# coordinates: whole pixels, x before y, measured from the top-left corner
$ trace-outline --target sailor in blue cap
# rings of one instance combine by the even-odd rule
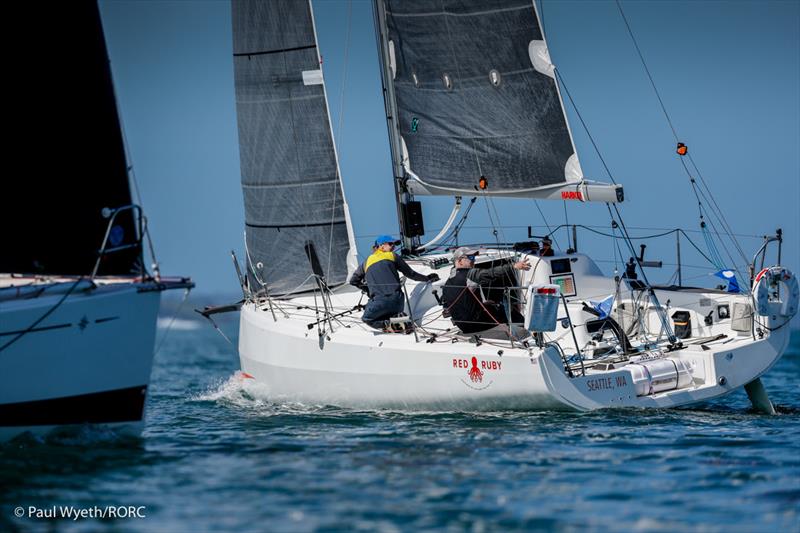
[[[381,235],[375,240],[373,253],[356,270],[351,277],[350,284],[368,292],[369,299],[362,317],[365,323],[377,329],[386,329],[388,319],[401,313],[404,307],[404,300],[398,270],[409,278],[422,282],[439,280],[439,276],[434,273],[427,276],[416,272],[399,256],[393,250],[402,242],[389,235]]]

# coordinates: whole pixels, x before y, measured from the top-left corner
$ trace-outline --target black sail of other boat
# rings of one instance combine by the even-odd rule
[[[355,267],[355,243],[342,188],[331,128],[311,8],[308,2],[292,0],[264,2],[245,0],[233,0],[232,7],[234,66],[242,184],[244,198],[248,273],[251,287],[268,286],[271,294],[284,294],[316,287],[316,277],[324,277],[327,286],[342,285]]]
[[[143,241],[151,242],[141,206],[132,203],[128,175],[129,167],[98,3],[88,0],[41,5],[24,3],[10,4],[4,13],[7,20],[30,27],[23,44],[8,55],[10,101],[15,103],[6,110],[13,147],[6,156],[16,163],[15,174],[5,182],[0,220],[2,250],[0,254],[0,443],[23,434],[45,435],[62,429],[98,425],[126,435],[139,435],[144,424],[146,395],[150,380],[161,292],[193,288],[191,279],[161,277],[151,244],[152,275],[145,266]]]
[[[0,255],[0,272],[72,275],[88,274],[92,271],[109,222],[102,210],[113,209],[131,204],[127,163],[107,51],[98,8],[94,1],[49,4],[47,16],[40,16],[41,6],[26,3],[16,4],[6,18],[31,25],[30,37],[16,52],[8,54],[6,72],[12,73],[14,82],[7,85],[8,99],[15,104],[6,107],[6,124],[13,124],[12,148],[5,153],[17,169],[4,183],[4,204],[0,212],[0,237],[4,251]],[[127,275],[140,269],[139,260],[142,250],[133,212],[122,212],[115,219],[108,236],[108,246],[119,249],[114,253],[106,255],[100,263],[99,274]]]

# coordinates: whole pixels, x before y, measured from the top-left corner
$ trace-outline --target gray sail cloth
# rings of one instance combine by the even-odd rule
[[[565,166],[574,151],[554,79],[534,69],[529,52],[529,43],[543,39],[531,0],[377,0],[384,3],[389,39],[394,47],[395,69],[394,87],[398,112],[398,126],[408,151],[409,169],[425,183],[454,191],[475,190],[482,175],[488,180],[487,194],[529,189],[566,182]],[[389,76],[392,68],[384,65]]]
[[[342,191],[336,161],[309,3],[297,0],[233,0],[232,7],[234,66],[242,183],[245,209],[246,241],[252,264],[263,263],[263,269],[259,274],[273,295],[316,287],[315,281],[306,279],[313,273],[306,251],[307,244],[312,243],[328,285],[345,283],[347,276],[346,257],[349,245]],[[251,286],[259,287],[250,272]]]

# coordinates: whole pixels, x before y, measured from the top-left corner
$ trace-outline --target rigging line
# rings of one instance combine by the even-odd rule
[[[582,125],[590,141],[608,176],[611,180],[613,184],[617,184],[593,137],[590,132],[587,125],[582,116],[572,96],[562,75],[558,69],[554,67],[554,73],[564,89],[566,94]]]
[[[488,196],[485,191],[481,191],[483,192],[482,196],[486,206],[487,210],[488,217],[492,228],[494,237],[498,247],[500,243],[499,236],[497,229],[497,225],[493,218],[491,209],[487,198]]]
[[[730,261],[730,268],[736,271],[739,276],[743,279],[747,279],[739,269],[736,262],[733,258],[732,255],[719,235],[719,233],[716,227],[710,219],[708,223],[713,231],[717,236],[724,251]],[[745,259],[743,264],[747,264],[747,260]],[[714,243],[715,248],[717,243]],[[723,263],[723,267],[725,266]]]
[[[126,168],[126,173],[130,178],[132,182],[138,205],[143,208],[143,203],[141,197],[140,190],[134,167],[131,161],[132,158],[125,125],[122,113],[121,105],[117,97],[114,95],[114,102],[117,113],[123,144]],[[109,64],[109,71],[111,76],[112,86],[117,86],[114,79],[114,75],[110,58],[105,57]]]
[[[678,135],[660,94],[643,56],[642,52],[634,35],[628,20],[623,11],[620,0],[615,0],[615,2],[636,50],[666,119],[671,129],[676,142],[680,141]],[[690,154],[689,155],[690,160],[707,191],[714,207],[716,207],[717,213],[713,213],[720,219],[721,224],[745,262],[747,262],[745,255],[738,242],[733,235],[732,229],[725,218],[715,200],[708,186],[700,173],[698,168]],[[694,184],[693,179],[687,167],[682,161],[684,168]]]
[[[706,217],[703,215],[713,215],[719,220],[729,240],[731,240],[745,263],[747,263],[747,259],[744,253],[729,227],[725,227],[726,221],[719,213],[713,210],[713,206],[710,212],[705,208],[701,198],[706,201],[710,199],[713,203],[713,196],[709,190],[707,195],[703,192],[702,188],[699,187],[682,157],[680,161],[690,179],[691,186],[697,200],[700,213],[701,229],[705,231],[704,223],[711,224],[712,221],[710,217]],[[719,232],[714,228],[717,237],[728,255],[730,255]]]
[[[612,230],[612,234],[614,241],[614,265],[615,275],[617,275],[619,271],[617,260],[621,263],[623,263],[622,254],[619,245],[618,239],[616,235],[616,230],[614,220],[612,214],[612,224],[611,226]],[[608,203],[606,202],[607,209],[609,210],[609,214],[611,215],[610,207],[608,207]],[[617,291],[619,290],[617,285]]]
[[[692,191],[695,196],[698,206],[699,216],[701,220],[704,218],[703,211],[703,205],[696,184],[696,182],[690,171],[682,158],[679,159],[686,173],[689,178]]]
[[[616,204],[612,207],[617,215],[622,233],[633,257],[634,257],[642,275],[642,279],[647,287],[650,289],[650,295],[654,303],[659,309],[663,309],[648,279],[642,263],[636,254],[631,240],[626,228],[620,212]],[[657,312],[662,325],[662,330],[667,332],[670,343],[675,343],[677,339],[674,333],[668,324],[668,321],[665,310],[664,312]]]
[[[696,229],[670,228],[643,226],[632,226],[628,225],[628,230],[663,230],[663,233],[639,236],[634,237],[637,239],[641,239],[666,235],[678,231],[691,233],[702,234],[702,230]],[[605,228],[605,225],[589,225],[579,224],[576,226],[590,230],[597,228]],[[764,236],[762,235],[738,234],[741,237],[755,239],[762,241]],[[373,239],[380,234],[364,234],[356,236],[357,239]],[[504,227],[508,229],[526,229],[529,225],[505,225]],[[469,225],[471,226],[464,226],[468,229],[486,229],[492,226]],[[532,225],[529,227],[538,228],[545,228],[545,225]],[[563,224],[556,227],[554,231],[560,229],[565,226]],[[436,232],[442,228],[436,228]]]
[[[570,235],[569,226],[568,214],[566,201],[562,201],[564,209],[565,225],[566,233],[567,231],[568,248],[572,249],[572,244]]]
[[[734,268],[741,277],[743,275],[736,268],[735,263],[722,238],[710,218],[704,216],[709,213],[704,207],[701,197],[706,200],[707,198],[702,189],[698,188],[697,183],[682,157],[680,161],[686,173],[690,180],[690,184],[697,201],[700,221],[701,230],[708,250],[711,257],[710,262],[719,269],[724,268],[724,262],[721,257],[711,236],[708,232],[707,225],[711,226],[729,258]],[[733,241],[746,264],[747,260],[734,238],[729,233],[728,237]],[[711,214],[716,216],[722,221],[718,215],[712,211]],[[713,199],[709,190],[709,195]]]
[[[341,155],[341,133],[344,115],[345,103],[345,95],[347,79],[351,34],[352,20],[352,0],[348,0],[347,7],[347,20],[344,55],[342,70],[342,79],[340,91],[339,116],[337,127],[338,150]]]
[[[707,248],[712,259],[712,263],[717,269],[721,269],[724,267],[724,263],[718,251],[714,245],[713,240],[710,235],[706,232],[703,236]]]
[[[611,238],[620,239],[624,239],[624,237],[618,237],[614,234],[606,233],[593,228],[594,227],[578,224],[575,226],[599,235]],[[683,230],[677,229],[672,229],[674,230],[669,230],[662,233],[646,235],[637,236],[631,237],[637,240],[642,240],[661,237],[675,233]],[[610,209],[607,204],[609,210],[609,214],[611,214]],[[612,220],[614,219],[612,214]]]
[[[622,8],[620,0],[615,0],[616,4],[637,52],[644,69],[646,73],[668,123],[674,136],[676,142],[679,141],[678,135],[655,83],[643,56],[643,55]]]
[[[451,239],[455,239],[455,244],[457,244],[458,235],[464,226],[467,220],[469,214],[477,199],[477,197],[472,197],[461,219],[450,231],[442,240],[442,244],[449,243]]]
[[[13,344],[32,330],[45,319],[53,313],[67,298],[84,279],[84,276],[80,276],[69,288],[62,297],[58,301],[36,320],[25,329],[21,331],[14,337],[7,342],[2,346],[0,346],[0,352],[1,352]],[[94,288],[94,284],[92,281],[92,288]]]
[[[551,228],[538,203],[538,200],[534,199],[533,201],[538,211],[544,222],[549,234],[554,238],[552,239],[558,250],[561,250],[560,246],[554,236],[552,228]]]
[[[698,253],[710,263],[713,264],[713,261],[706,255],[703,252],[686,233],[684,230],[678,230],[687,240],[695,249]]]
[[[701,189],[697,188],[695,180],[690,176],[690,182],[698,200],[698,205],[700,212],[701,229],[705,237],[708,231],[706,227],[708,225],[712,228],[720,243],[731,261],[732,265],[736,264],[726,246],[724,240],[720,235],[714,224],[711,216],[705,218],[703,213],[709,214],[708,210],[704,208],[703,204],[700,200],[700,197],[707,198]],[[748,262],[743,252],[734,238],[727,232],[728,238],[735,244],[745,264]],[[722,225],[723,221],[712,211],[709,215],[715,215]],[[682,159],[681,161],[688,174],[688,169]]]
[[[348,0],[347,9],[347,23],[345,37],[344,55],[342,69],[342,78],[340,92],[339,114],[338,119],[336,137],[332,141],[334,150],[338,152],[339,155],[334,154],[337,164],[338,180],[334,180],[334,188],[331,209],[331,218],[329,234],[327,266],[326,271],[326,277],[330,277],[331,266],[333,254],[334,228],[334,222],[336,215],[337,195],[338,197],[339,187],[342,187],[341,174],[341,169],[339,165],[339,157],[342,152],[342,147],[343,143],[341,134],[344,116],[345,100],[351,33],[352,21],[352,0]],[[342,190],[343,195],[342,200],[342,208],[344,212],[344,191]],[[320,63],[320,69],[323,67]]]
[[[184,295],[178,307],[172,317],[169,323],[154,352],[154,356],[158,354],[173,325],[184,305],[187,299],[190,292],[188,288],[184,290]]]
[[[488,202],[494,212],[497,221],[499,232],[503,242],[508,242],[505,235],[501,219],[493,198],[490,195],[488,198]],[[501,250],[501,258],[503,253]],[[509,254],[509,258],[510,256],[513,254]]]
[[[702,175],[690,153],[688,154],[690,162],[694,168],[697,175],[700,179],[702,186],[706,189],[712,210],[719,220],[729,238],[735,246],[745,262],[747,262],[747,258],[738,241],[735,237],[737,237],[724,215],[724,213],[717,203],[708,185]]]

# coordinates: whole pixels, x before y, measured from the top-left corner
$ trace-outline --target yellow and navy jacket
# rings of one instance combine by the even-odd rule
[[[417,281],[427,281],[427,276],[416,272],[400,257],[393,252],[386,252],[377,249],[356,270],[351,277],[349,283],[359,288],[363,288],[366,283],[370,298],[393,295],[401,290],[398,270],[408,277]]]

